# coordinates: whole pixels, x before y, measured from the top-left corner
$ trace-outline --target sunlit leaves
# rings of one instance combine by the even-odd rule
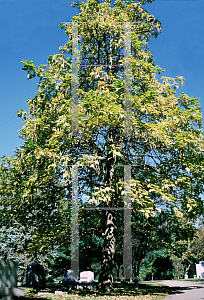
[[[71,202],[71,166],[79,165],[80,196],[85,189],[91,188],[91,200],[107,205],[112,203],[122,205],[124,194],[124,170],[118,166],[131,165],[132,171],[132,203],[134,211],[143,214],[147,219],[163,210],[168,211],[176,221],[179,217],[194,218],[202,212],[202,202],[199,197],[203,190],[203,141],[201,111],[198,99],[182,94],[176,97],[176,90],[183,82],[183,77],[157,79],[157,73],[163,72],[161,68],[155,65],[147,43],[149,38],[158,34],[161,29],[160,23],[143,9],[140,1],[136,3],[117,0],[112,8],[108,1],[101,3],[95,0],[91,0],[79,6],[80,13],[72,18],[78,22],[79,42],[79,135],[75,138],[71,133],[71,111],[72,99],[71,94],[72,60],[66,55],[72,53],[72,24],[65,23],[60,25],[67,35],[69,40],[55,55],[49,56],[47,65],[41,65],[37,68],[32,61],[23,61],[23,69],[27,71],[29,79],[37,75],[39,79],[36,97],[28,100],[28,112],[21,110],[17,114],[26,122],[19,132],[24,140],[9,168],[2,166],[1,195],[7,196],[3,199],[8,207],[12,199],[12,217],[17,216],[22,223],[42,225],[48,236],[54,234],[58,222],[64,231],[63,221],[65,217],[61,200]],[[131,22],[131,51],[132,117],[133,135],[127,139],[124,135],[124,53],[124,22]],[[35,242],[44,234],[37,232]],[[41,244],[50,242],[51,238],[43,240]],[[87,171],[88,167],[93,169],[92,175]],[[3,213],[8,215],[4,208]]]

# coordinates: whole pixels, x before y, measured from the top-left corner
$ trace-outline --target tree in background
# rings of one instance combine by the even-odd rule
[[[203,226],[199,226],[193,239],[190,245],[191,252],[195,253],[197,262],[200,261],[204,260],[204,230]]]
[[[33,257],[35,260],[35,262],[41,264],[44,268],[47,274],[51,271],[49,267],[49,262],[55,259],[57,255],[56,249],[58,248],[56,245],[55,249],[49,249],[46,254],[39,253],[34,257],[32,255],[28,250],[29,245],[32,239],[33,234],[32,229],[29,229],[22,226],[20,228],[19,226],[11,227],[2,226],[0,229],[0,259],[9,260],[13,260],[19,263],[18,274],[18,280],[21,282],[25,281],[27,265],[32,263]]]
[[[159,249],[161,250],[157,250],[149,251],[146,256],[142,259],[140,271],[140,277],[144,280],[149,280],[172,279],[172,274],[173,272],[172,267],[173,269],[172,264],[170,260],[170,256],[168,250],[169,249]]]
[[[185,279],[189,279],[189,274],[191,277],[196,274],[195,273],[195,264],[204,259],[203,242],[204,244],[204,231],[203,226],[201,226],[195,230],[193,235],[189,236],[184,239],[180,240],[178,240],[174,238],[174,242],[172,244],[173,251],[172,254],[172,260],[174,264],[175,269],[177,269],[179,265],[181,270],[181,265],[183,270],[182,274]]]
[[[163,249],[167,249],[171,247],[171,236],[172,224],[168,220],[168,215],[163,212],[162,213],[158,213],[153,216],[148,217],[150,218],[145,218],[144,214],[134,214],[133,212],[132,219],[132,240],[133,256],[134,276],[139,278],[140,274],[140,269],[141,263],[148,254],[150,252],[157,251]]]
[[[184,272],[188,267],[186,252],[188,243],[189,240],[193,240],[197,230],[195,224],[192,220],[187,222],[183,219],[174,219],[171,214],[165,213],[163,210],[161,213],[157,213],[154,217],[150,217],[146,220],[142,215],[140,216],[136,215],[136,223],[134,220],[134,215],[133,213],[132,232],[133,256],[135,272],[135,276],[143,277],[143,279],[152,277],[152,273],[154,274],[153,278],[161,279],[162,275],[166,279],[172,276],[176,278],[184,276]],[[166,261],[166,268],[164,267],[159,268],[159,261],[163,261]],[[191,253],[191,267],[192,265],[192,255]],[[169,263],[169,271],[167,267]]]
[[[69,56],[72,52],[72,24],[65,23],[61,25],[69,39],[57,54],[49,57],[47,65],[40,65],[37,69],[32,61],[23,61],[24,68],[28,73],[28,78],[39,76],[39,82],[36,96],[28,101],[28,112],[22,110],[17,113],[26,122],[20,131],[24,142],[12,162],[12,177],[8,183],[8,187],[11,199],[11,212],[21,225],[36,226],[36,230],[32,245],[32,251],[46,250],[48,246],[70,235],[70,227],[65,225],[64,219],[68,218],[62,203],[71,203],[72,165],[78,165],[79,191],[80,206],[82,202],[82,196],[88,189],[90,194],[89,203],[97,202],[99,206],[112,207],[123,206],[124,194],[124,165],[131,165],[132,171],[131,177],[132,207],[135,213],[142,213],[146,219],[164,211],[169,214],[176,224],[177,219],[184,229],[188,226],[186,220],[194,219],[204,211],[200,195],[203,190],[203,141],[200,105],[198,99],[182,94],[176,97],[176,90],[183,81],[182,77],[178,77],[178,82],[171,78],[165,78],[160,82],[155,76],[163,70],[155,65],[147,44],[150,36],[157,36],[161,28],[160,22],[142,8],[142,4],[149,1],[127,1],[116,0],[111,8],[110,1],[100,2],[96,0],[90,0],[79,6],[80,13],[73,17],[73,22],[78,22],[79,58],[79,68],[78,72],[79,82],[79,124],[78,135],[72,135],[72,61]],[[107,291],[112,289],[114,260],[116,240],[116,212],[110,210],[103,212],[104,227],[103,240],[103,254],[98,288]],[[125,135],[124,117],[126,106],[123,95],[128,88],[123,76],[125,60],[124,53],[124,26],[128,27],[131,23],[131,58],[132,92],[131,130]],[[10,213],[6,211],[7,219],[11,218]],[[1,187],[1,196],[6,186]]]
[[[49,249],[62,242],[70,234],[70,225],[71,209],[64,200],[64,191],[59,190],[53,186],[54,177],[46,176],[46,172],[50,172],[47,169],[41,178],[42,167],[41,164],[37,166],[37,162],[30,168],[33,168],[33,174],[28,165],[24,164],[24,160],[20,161],[17,157],[6,158],[4,157],[1,162],[0,169],[0,188],[1,202],[0,206],[1,210],[0,221],[1,226],[9,227],[24,228],[24,230],[32,233],[29,244],[26,249],[30,254],[33,259],[38,257],[39,252],[43,254]],[[34,183],[39,179],[39,185]],[[32,179],[29,184],[28,178]],[[34,170],[35,166],[39,169]],[[28,199],[26,195],[30,195]],[[32,158],[31,156],[28,160]]]

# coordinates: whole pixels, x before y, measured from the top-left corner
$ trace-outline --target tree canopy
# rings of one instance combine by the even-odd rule
[[[183,82],[183,78],[179,76],[175,79],[158,77],[162,70],[154,61],[148,47],[148,38],[157,36],[161,29],[161,24],[155,17],[147,12],[141,5],[148,1],[126,1],[116,0],[111,8],[111,1],[90,0],[79,5],[79,14],[73,17],[72,23],[62,23],[60,26],[68,37],[68,42],[60,48],[59,53],[49,57],[47,64],[36,67],[32,61],[23,61],[23,69],[28,72],[28,79],[38,76],[39,80],[36,96],[28,101],[28,111],[19,110],[18,114],[26,124],[19,130],[24,142],[11,162],[11,176],[6,178],[6,184],[1,182],[0,190],[2,197],[0,201],[10,205],[12,215],[21,224],[41,225],[41,231],[39,227],[35,235],[41,240],[43,245],[69,233],[71,228],[65,225],[65,220],[71,221],[63,207],[65,202],[71,203],[72,167],[78,165],[79,197],[81,204],[84,193],[89,196],[89,203],[97,202],[98,206],[115,207],[123,207],[125,182],[124,177],[124,166],[131,166],[131,192],[132,208],[135,213],[143,214],[146,219],[158,215],[163,211],[169,215],[174,224],[178,223],[186,229],[189,220],[195,220],[203,211],[203,203],[200,195],[203,190],[203,172],[204,168],[203,151],[202,117],[199,100],[184,93],[177,95],[176,91]],[[116,228],[113,211],[106,211],[106,227],[104,235],[104,243],[102,267],[101,287],[106,289],[107,281],[110,287],[112,282],[112,261],[114,256]],[[73,63],[71,55],[73,48],[73,25],[78,27],[78,102],[77,102],[79,125],[77,136],[72,134],[73,100],[72,90],[73,86]],[[124,100],[127,89],[127,75],[124,77],[124,70],[127,59],[124,49],[128,43],[128,31],[131,37],[131,99],[130,103],[131,129],[128,135],[125,134],[125,116],[127,107]],[[8,210],[5,215],[10,219]]]

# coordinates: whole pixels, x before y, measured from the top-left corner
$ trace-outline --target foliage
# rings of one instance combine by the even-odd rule
[[[203,226],[200,226],[197,230],[195,235],[190,245],[190,251],[194,254],[196,258],[196,262],[204,260],[204,230]]]
[[[174,271],[174,279],[179,279],[184,278],[184,268],[182,263],[182,259],[175,255],[176,254],[171,254],[171,260],[173,265]]]
[[[169,280],[173,278],[173,265],[169,255],[165,257],[159,257],[154,261],[153,266],[153,275],[155,280]]]
[[[111,37],[119,37],[114,40],[114,61],[121,55],[116,55],[121,48],[122,25],[114,25],[117,20],[129,21],[138,20],[132,31],[132,122],[134,135],[127,141],[122,134],[124,128],[123,121],[124,112],[123,105],[123,92],[116,87],[124,83],[122,77],[116,74],[120,71],[114,68],[101,71],[101,67],[79,69],[80,91],[80,117],[79,138],[71,138],[71,58],[65,58],[65,52],[71,53],[71,25],[65,24],[61,25],[70,39],[68,43],[59,51],[63,52],[49,58],[48,65],[40,66],[36,71],[31,62],[23,61],[24,65],[28,70],[28,74],[34,73],[40,78],[36,98],[28,100],[29,112],[22,112],[18,114],[23,117],[26,125],[19,130],[25,141],[21,149],[17,153],[19,170],[26,167],[27,177],[25,181],[26,189],[21,188],[21,193],[24,199],[30,198],[40,187],[46,196],[49,192],[48,188],[42,189],[46,184],[52,187],[52,193],[48,198],[53,197],[54,190],[62,192],[69,199],[71,182],[69,165],[76,164],[84,167],[79,169],[79,175],[81,183],[79,193],[86,186],[90,186],[91,180],[87,175],[91,166],[93,172],[92,185],[95,189],[91,200],[111,202],[108,195],[112,195],[118,186],[117,199],[121,199],[121,192],[123,188],[123,171],[113,171],[112,186],[105,189],[102,180],[106,179],[107,175],[99,170],[109,170],[119,164],[131,164],[135,166],[132,171],[132,198],[134,210],[144,212],[147,217],[162,209],[161,202],[170,214],[177,220],[187,215],[192,219],[202,212],[202,204],[200,196],[203,186],[203,139],[201,127],[201,115],[199,103],[197,99],[189,97],[183,93],[176,98],[174,89],[180,85],[173,79],[164,78],[163,84],[154,78],[159,68],[155,66],[150,54],[141,38],[146,41],[159,25],[156,20],[147,22],[151,30],[137,33],[143,17],[145,22],[149,15],[141,8],[139,3],[133,3],[128,5],[124,2],[116,1],[114,11],[106,2],[99,5],[98,1],[93,0],[82,5],[81,12],[78,16],[73,16],[73,21],[79,21],[79,36],[80,44],[79,59],[81,63],[89,58],[91,63],[97,62],[96,56],[97,52],[96,44],[100,42],[103,32],[107,33],[107,43]],[[101,65],[108,62],[101,46],[99,56]],[[38,196],[40,205],[43,198],[44,194]],[[87,20],[89,15],[91,19],[88,24],[83,22]],[[87,44],[93,45],[88,51]],[[99,14],[102,19],[95,18]],[[118,13],[121,8],[123,13]],[[113,14],[107,13],[113,10]]]
[[[176,96],[176,90],[183,82],[183,78],[163,78],[161,82],[155,78],[163,70],[155,64],[147,44],[150,37],[157,36],[161,29],[161,23],[142,8],[143,1],[136,2],[116,0],[112,8],[109,1],[90,0],[79,5],[80,14],[73,16],[73,22],[78,22],[79,60],[80,67],[78,71],[79,85],[79,132],[77,136],[72,135],[72,62],[69,56],[72,52],[72,24],[64,23],[60,25],[68,37],[68,42],[60,49],[59,53],[49,57],[47,65],[41,65],[37,68],[32,61],[23,61],[24,68],[28,73],[28,79],[37,76],[39,80],[36,97],[28,100],[28,112],[22,110],[17,113],[26,122],[19,132],[25,143],[17,150],[15,158],[9,161],[9,167],[2,166],[2,180],[0,185],[1,203],[5,202],[12,207],[10,211],[4,209],[5,219],[11,223],[17,219],[20,225],[32,226],[36,229],[32,239],[31,251],[36,253],[46,251],[49,247],[70,236],[70,216],[72,173],[72,165],[78,165],[79,191],[79,203],[82,207],[82,195],[89,194],[89,203],[97,202],[99,206],[123,206],[124,188],[124,165],[132,165],[131,183],[133,211],[137,214],[142,214],[146,220],[164,212],[175,228],[179,226],[180,231],[188,231],[188,220],[194,220],[203,213],[203,203],[200,196],[203,190],[203,172],[204,168],[202,122],[200,103],[197,99],[183,94]],[[125,130],[124,119],[125,112],[124,95],[125,81],[123,76],[124,54],[124,22],[131,23],[131,40],[132,110],[131,114],[132,130],[128,136],[124,135]],[[106,228],[112,232],[111,243],[115,244],[115,214],[109,211],[106,215],[106,223],[103,254],[110,253]],[[112,260],[115,250],[111,245],[111,256],[102,263],[111,282]],[[67,203],[68,209],[64,210],[64,203]]]
[[[203,247],[204,235],[203,236],[204,230],[202,226],[200,226],[200,227],[196,229],[193,237],[189,238],[186,240],[177,240],[174,236],[174,240],[172,244],[172,254],[171,256],[177,277],[185,276],[185,273],[187,278],[189,277],[193,277],[194,274],[195,276],[195,264],[204,259]]]
[[[140,275],[143,278],[147,278],[151,279],[151,274],[154,273],[154,278],[159,279],[155,271],[154,266],[156,263],[156,261],[169,257],[172,263],[173,267],[173,271],[171,272],[175,279],[180,279],[185,277],[185,275],[191,278],[195,273],[195,264],[199,261],[204,259],[203,252],[203,226],[196,229],[194,227],[194,231],[190,233],[182,234],[170,229],[172,229],[170,225],[170,228],[166,228],[166,237],[168,241],[165,248],[164,247],[165,244],[163,244],[163,250],[161,242],[158,246],[158,250],[150,251],[150,247],[147,251],[148,253],[142,261]],[[161,239],[161,235],[158,233],[158,240]],[[168,265],[160,262],[160,265]]]
[[[145,258],[142,259],[142,261],[140,269],[139,277],[144,280],[152,280],[152,278],[156,279],[158,279],[154,277],[155,272],[159,271],[158,270],[158,266],[156,265],[156,261],[159,259],[168,259],[169,255],[168,250],[164,249],[159,249],[161,250],[157,250],[149,251],[145,257]],[[161,279],[160,277],[159,279]]]
[[[48,182],[45,173],[44,176],[44,182],[40,181],[40,185],[33,184],[30,191],[28,179],[30,173],[28,165],[23,165],[23,162],[16,157],[8,158],[3,157],[0,167],[0,176],[1,212],[0,223],[7,228],[12,227],[21,230],[21,227],[25,228],[28,232],[32,231],[32,237],[27,248],[28,252],[32,253],[32,257],[37,257],[39,252],[43,254],[56,244],[58,245],[70,231],[69,226],[69,221],[71,213],[70,207],[68,207],[63,197],[63,193],[52,186],[54,178],[49,178]],[[32,175],[32,180],[36,180],[39,179],[41,171],[40,170],[37,176],[37,168]],[[30,195],[27,198],[26,195]]]
[[[27,267],[27,265],[33,262],[40,263],[44,268],[47,273],[49,273],[48,262],[51,258],[56,258],[56,253],[52,250],[45,255],[38,253],[36,257],[29,253],[28,248],[30,241],[31,243],[33,233],[31,228],[30,230],[22,226],[21,228],[15,227],[11,227],[7,228],[5,225],[0,228],[0,259],[11,260],[18,262],[19,266],[18,271],[18,278],[21,282],[25,280],[25,276]]]

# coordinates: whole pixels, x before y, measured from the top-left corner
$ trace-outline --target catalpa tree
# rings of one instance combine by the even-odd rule
[[[97,0],[90,0],[79,5],[80,14],[73,16],[72,23],[64,23],[60,25],[68,38],[68,42],[60,49],[58,54],[49,57],[47,65],[41,65],[37,68],[32,61],[23,61],[23,69],[28,71],[28,78],[39,76],[38,90],[35,97],[28,100],[28,112],[22,110],[18,112],[26,124],[20,130],[21,136],[25,141],[17,151],[14,166],[18,179],[15,185],[15,196],[21,200],[11,202],[20,223],[25,221],[21,211],[36,208],[43,212],[46,207],[57,208],[61,197],[65,198],[70,204],[73,199],[73,178],[78,178],[78,192],[80,200],[84,194],[88,195],[90,204],[96,202],[99,208],[104,207],[104,217],[105,223],[101,270],[98,287],[103,290],[111,290],[113,281],[113,269],[117,230],[115,220],[116,208],[124,207],[124,199],[132,199],[127,205],[136,213],[141,213],[147,218],[163,211],[185,226],[187,220],[194,219],[202,213],[203,205],[199,194],[203,191],[203,141],[201,111],[198,99],[183,94],[176,96],[176,90],[183,81],[183,77],[157,79],[157,74],[163,71],[156,65],[148,48],[148,38],[157,36],[161,29],[161,24],[141,6],[147,1],[126,1],[116,0],[113,5],[107,0],[101,3]],[[53,216],[53,226],[57,227],[56,220]]]

